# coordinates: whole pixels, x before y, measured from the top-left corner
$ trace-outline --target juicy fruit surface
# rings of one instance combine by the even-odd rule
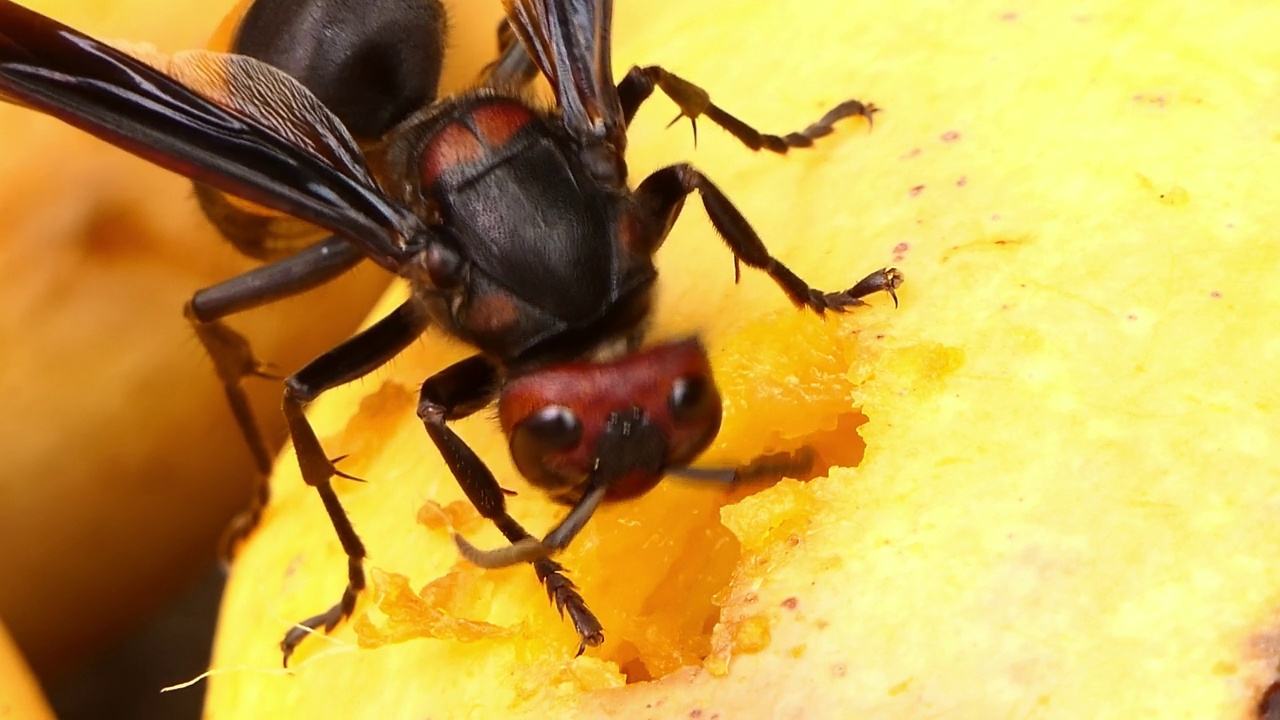
[[[669,481],[641,500],[603,510],[562,559],[606,626],[607,644],[577,659],[574,633],[554,615],[528,568],[483,572],[459,564],[449,527],[486,546],[498,538],[469,508],[412,413],[419,381],[467,352],[432,335],[377,376],[324,397],[311,415],[331,455],[349,455],[342,470],[371,481],[339,488],[381,574],[347,626],[300,648],[291,677],[280,677],[275,642],[287,626],[336,600],[345,566],[324,514],[285,453],[275,480],[278,500],[236,566],[210,683],[209,717],[342,715],[349,717],[1006,717],[1249,717],[1274,676],[1280,579],[1274,571],[1280,463],[1274,450],[1278,346],[1269,330],[1280,309],[1278,207],[1267,194],[1280,167],[1280,97],[1275,91],[1277,9],[1244,3],[1175,9],[1153,3],[974,4],[960,14],[932,3],[858,7],[829,3],[717,2],[619,5],[616,20],[615,68],[658,62],[708,88],[719,105],[769,132],[799,127],[848,95],[885,107],[872,133],[855,122],[789,158],[754,156],[704,121],[695,152],[684,130],[661,128],[674,109],[657,97],[638,114],[627,160],[635,175],[689,157],[741,207],[776,255],[817,286],[836,290],[882,264],[897,264],[908,277],[897,312],[885,301],[824,321],[791,310],[768,279],[750,271],[733,287],[731,260],[692,201],[660,256],[663,284],[654,337],[704,333],[726,403],[724,431],[705,459],[711,466],[809,445],[819,456],[818,476],[731,494]],[[512,514],[538,533],[561,514],[516,478],[491,418],[474,417],[457,428],[513,491]]]

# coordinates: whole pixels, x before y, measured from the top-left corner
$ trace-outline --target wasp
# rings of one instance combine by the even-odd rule
[[[714,104],[704,89],[658,66],[635,66],[615,83],[611,58],[612,0],[505,0],[509,32],[501,32],[502,53],[476,88],[453,97],[436,97],[445,36],[444,7],[430,0],[257,0],[248,10],[227,53],[196,51],[167,56],[137,48],[115,48],[7,0],[0,0],[0,96],[59,118],[196,182],[200,206],[231,243],[267,264],[194,294],[184,311],[217,369],[242,432],[265,474],[271,460],[240,389],[241,382],[264,371],[245,339],[222,322],[229,315],[312,289],[367,260],[408,281],[411,297],[386,316],[284,379],[283,409],[303,478],[318,494],[349,560],[346,589],[335,605],[294,625],[281,642],[285,662],[307,633],[331,630],[352,612],[365,581],[365,548],[333,489],[333,478],[346,476],[325,453],[303,410],[329,388],[358,379],[389,361],[433,324],[474,347],[478,353],[429,377],[421,386],[417,414],[469,501],[510,541],[507,547],[484,551],[455,535],[461,554],[483,567],[530,563],[553,603],[575,625],[582,649],[603,642],[603,628],[553,555],[569,543],[601,503],[635,497],[688,465],[715,439],[722,407],[706,351],[696,339],[644,345],[658,274],[654,259],[690,195],[696,194],[736,262],[769,274],[794,305],[818,313],[847,311],[875,292],[895,293],[903,278],[893,267],[877,270],[842,292],[816,290],[774,256],[732,201],[700,171],[686,162],[664,167],[631,185],[626,164],[627,129],[640,106],[658,89],[692,122],[706,118],[754,150],[808,148],[844,118],[873,118],[874,105],[846,100],[804,130],[781,136],[762,133]],[[449,424],[495,404],[516,466],[528,480],[570,509],[545,537],[534,537],[509,514],[499,481]],[[530,98],[523,87],[539,73],[550,82],[556,104],[549,109]],[[234,534],[252,530],[267,499],[266,483]],[[301,230],[320,230],[317,241],[289,243]],[[703,471],[700,476],[734,480],[734,472]]]

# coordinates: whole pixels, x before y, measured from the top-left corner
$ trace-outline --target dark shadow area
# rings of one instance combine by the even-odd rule
[[[1273,682],[1265,691],[1259,701],[1257,709],[1257,717],[1261,720],[1280,720],[1280,682]]]
[[[184,689],[161,693],[162,688],[191,680],[207,669],[225,576],[219,567],[213,565],[196,586],[173,601],[135,631],[91,660],[84,666],[61,677],[45,688],[49,701],[60,720],[197,720],[201,717],[205,686],[203,682]]]

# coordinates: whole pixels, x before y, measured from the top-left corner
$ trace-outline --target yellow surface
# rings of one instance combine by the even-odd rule
[[[1063,3],[873,4],[707,0],[663,6],[624,0],[617,11],[616,63],[660,63],[705,85],[725,108],[769,130],[793,129],[849,95],[883,106],[874,133],[850,122],[813,152],[756,158],[704,122],[695,152],[685,128],[662,129],[675,109],[656,98],[637,117],[629,161],[636,180],[661,163],[691,157],[740,205],[775,252],[816,285],[835,289],[890,261],[907,273],[900,311],[884,303],[826,322],[792,311],[768,280],[750,272],[733,288],[731,261],[692,201],[660,257],[664,285],[654,337],[705,332],[726,398],[726,427],[707,460],[720,463],[811,443],[836,467],[806,485],[789,479],[734,504],[715,491],[668,482],[644,499],[601,512],[563,559],[606,625],[608,644],[575,660],[573,632],[554,615],[526,567],[486,573],[459,565],[443,517],[484,545],[497,538],[473,517],[412,412],[418,382],[465,351],[432,335],[377,377],[325,397],[311,415],[328,450],[368,484],[340,483],[341,496],[369,546],[372,568],[401,575],[430,599],[406,615],[402,583],[386,574],[384,608],[368,593],[354,623],[300,648],[292,673],[281,673],[276,643],[290,622],[327,607],[340,593],[345,565],[321,507],[285,453],[276,480],[278,499],[234,570],[210,683],[208,717],[1047,718],[1248,718],[1276,669],[1280,471],[1276,450],[1276,375],[1280,206],[1273,197],[1280,162],[1279,7],[1260,4]],[[457,427],[518,495],[512,513],[539,532],[560,513],[515,477],[491,419],[477,416]],[[467,642],[410,638],[414,632],[484,633],[482,622],[517,634]],[[405,641],[361,650],[356,626],[368,641]]]
[[[5,411],[0,421],[0,614],[38,672],[51,673],[73,664],[209,567],[226,521],[246,503],[252,465],[203,350],[182,317],[182,305],[194,291],[252,267],[210,229],[193,200],[189,184],[63,125],[22,108],[0,105],[0,330],[0,397]],[[234,318],[262,358],[289,372],[352,331],[386,285],[383,273],[367,267],[312,295]],[[26,4],[99,37],[147,40],[168,51],[202,46],[231,3],[52,0]],[[494,19],[465,28],[476,49],[461,45],[447,74],[452,85],[471,78],[492,53]],[[279,383],[250,381],[256,414],[273,440],[283,438]]]
[[[0,720],[52,720],[54,716],[45,699],[34,676],[3,624],[0,624]]]

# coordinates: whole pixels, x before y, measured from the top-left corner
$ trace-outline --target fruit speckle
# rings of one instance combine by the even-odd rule
[[[755,615],[743,619],[736,628],[733,636],[735,648],[739,653],[752,654],[760,652],[769,646],[771,639],[771,629],[769,619],[762,615]]]

